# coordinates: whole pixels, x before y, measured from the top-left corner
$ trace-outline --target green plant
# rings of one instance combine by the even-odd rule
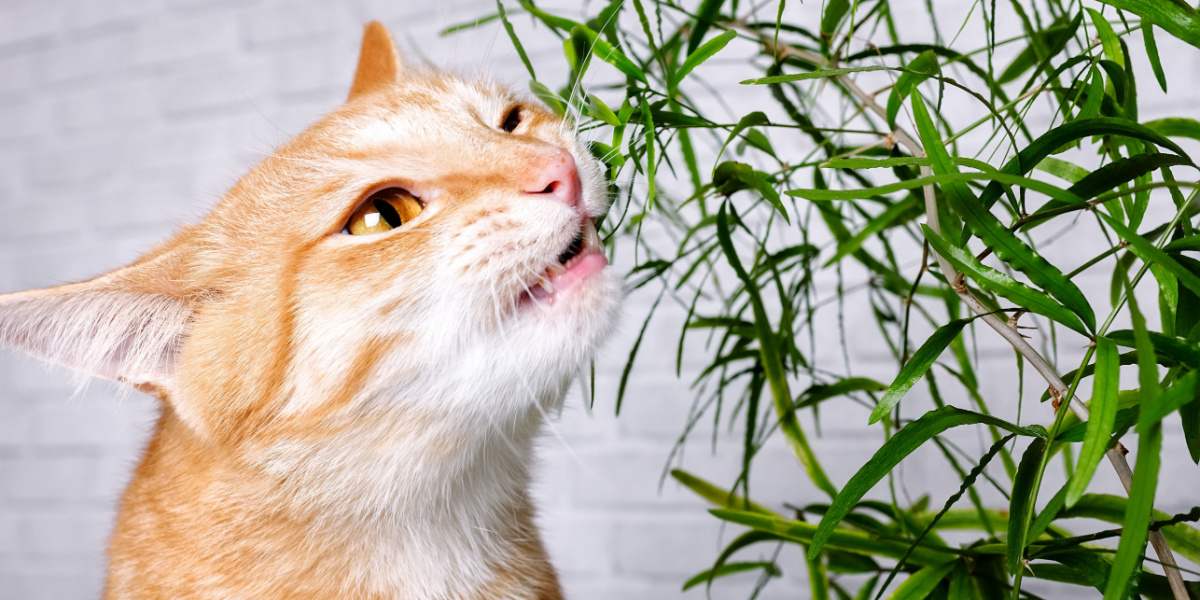
[[[687,314],[678,357],[701,342],[711,361],[696,376],[699,412],[736,423],[743,432],[743,473],[725,488],[677,469],[675,478],[715,505],[714,517],[747,527],[689,587],[735,572],[779,573],[776,562],[734,560],[759,543],[804,546],[812,597],[1021,597],[1023,580],[1034,578],[1093,588],[1108,598],[1200,595],[1192,563],[1200,562],[1200,507],[1172,517],[1155,509],[1165,419],[1181,421],[1191,461],[1200,461],[1200,274],[1196,163],[1183,146],[1200,138],[1200,121],[1186,117],[1140,120],[1138,94],[1148,85],[1169,89],[1155,39],[1173,35],[1200,53],[1200,12],[1183,0],[1024,1],[963,3],[968,15],[948,28],[931,2],[901,30],[888,0],[829,0],[800,7],[820,15],[813,28],[794,22],[783,0],[752,5],[734,0],[612,0],[583,20],[545,11],[531,0],[519,0],[455,31],[498,20],[530,73],[532,92],[560,112],[571,112],[608,168],[617,202],[604,226],[613,241],[636,246],[631,287],[655,286]],[[890,384],[854,374],[854,364],[819,364],[814,337],[820,319],[854,301],[869,305],[882,343],[899,364]],[[845,401],[865,404],[884,438],[876,455],[838,486],[808,441],[819,410]],[[752,501],[749,476],[758,450],[772,436],[783,436],[808,478],[829,500],[780,513]],[[1015,420],[1002,417],[981,388],[972,343],[994,335],[1009,343],[1019,375],[1028,365],[1046,381],[1043,402],[1019,407]],[[863,500],[907,456],[921,447],[936,447],[962,483],[952,496],[903,503],[893,490],[887,501]],[[519,15],[561,40],[570,76],[558,86],[540,80],[512,22]],[[955,427],[979,427],[991,443],[981,457],[968,456],[943,436]],[[1127,493],[1121,497],[1087,492],[1097,469],[1115,469]],[[904,397],[922,382],[936,407],[915,418],[901,416]],[[709,92],[736,86],[753,91],[729,119]],[[738,81],[701,77],[723,55],[744,56]],[[1090,257],[1046,252],[1063,235],[1103,250]],[[666,232],[675,249],[665,254],[641,240],[648,223]],[[1079,281],[1100,274],[1110,280],[1108,297],[1084,294]],[[1077,365],[1063,373],[1055,362],[1061,348],[1087,347]],[[1007,506],[987,506],[976,487],[982,478],[1008,498]],[[1084,515],[1119,527],[1081,532],[1063,520]],[[1060,490],[1043,485],[1055,460],[1069,473]],[[833,298],[817,283],[825,271],[837,277]],[[952,545],[943,534],[963,529],[973,537]],[[1138,64],[1150,66],[1155,82],[1135,80]],[[1137,440],[1131,466],[1124,453],[1129,440]],[[640,336],[624,372],[633,371]]]

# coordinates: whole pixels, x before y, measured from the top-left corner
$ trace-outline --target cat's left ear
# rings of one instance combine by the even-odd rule
[[[186,253],[182,236],[174,242],[152,252],[133,264],[88,281],[44,289],[0,295],[0,344],[20,350],[41,359],[73,369],[85,375],[123,382],[145,391],[170,389],[175,361],[192,315],[202,296],[187,290]]]
[[[377,21],[371,21],[365,27],[357,66],[354,79],[348,99],[352,99],[395,84],[402,69],[402,64],[392,38],[386,27]]]

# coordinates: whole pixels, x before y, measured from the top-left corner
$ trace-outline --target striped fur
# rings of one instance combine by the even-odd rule
[[[522,293],[577,232],[578,215],[564,204],[522,193],[530,172],[569,151],[579,166],[585,211],[595,216],[607,209],[600,169],[559,119],[497,85],[403,67],[384,28],[369,24],[350,99],[244,175],[207,217],[131,265],[87,282],[0,297],[0,341],[79,372],[127,383],[161,398],[162,416],[123,500],[111,544],[106,599],[167,598],[557,599],[562,596],[540,540],[527,489],[532,450],[545,413],[559,405],[569,383],[614,323],[621,289],[618,278],[606,269],[551,304],[520,304]],[[384,184],[403,186],[429,203],[420,216],[402,228],[374,236],[344,236],[340,231],[368,189]],[[509,105],[525,101],[521,129],[508,134],[497,127]]]

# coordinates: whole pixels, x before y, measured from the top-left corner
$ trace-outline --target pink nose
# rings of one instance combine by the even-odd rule
[[[577,168],[573,157],[567,151],[560,151],[532,170],[523,191],[527,194],[545,196],[562,202],[572,207],[578,206],[581,202],[581,184]]]

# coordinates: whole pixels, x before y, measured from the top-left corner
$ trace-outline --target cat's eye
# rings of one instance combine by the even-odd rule
[[[501,129],[507,132],[511,133],[517,129],[523,120],[522,110],[520,105],[515,105],[507,110],[501,124]]]
[[[345,227],[344,232],[351,235],[369,235],[385,232],[396,228],[418,216],[424,207],[421,200],[403,188],[389,187],[370,194],[353,214]]]

